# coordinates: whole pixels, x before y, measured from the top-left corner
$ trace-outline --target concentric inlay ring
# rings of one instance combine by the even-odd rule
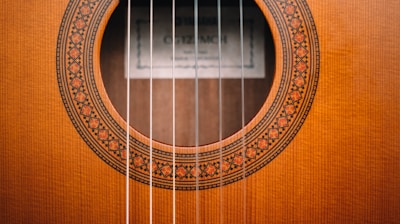
[[[274,38],[279,57],[273,87],[263,107],[258,114],[246,127],[244,138],[239,137],[241,132],[221,142],[222,154],[218,143],[198,148],[198,166],[196,166],[196,153],[188,148],[181,147],[177,149],[176,166],[172,168],[172,147],[154,141],[153,147],[152,176],[154,186],[171,189],[173,168],[176,168],[176,188],[180,190],[196,190],[196,175],[198,175],[198,189],[206,189],[228,184],[241,179],[255,172],[263,167],[276,157],[292,140],[302,125],[310,109],[316,91],[319,72],[319,46],[314,21],[305,0],[264,0],[266,12],[269,16],[268,22],[276,28]],[[119,172],[125,173],[126,151],[126,130],[123,120],[111,111],[108,100],[104,95],[105,91],[100,79],[99,68],[94,67],[94,60],[98,60],[95,49],[96,44],[100,40],[99,27],[104,20],[104,16],[111,6],[112,0],[70,0],[59,31],[57,51],[57,75],[60,92],[67,112],[74,126],[88,146],[104,161]],[[130,129],[130,178],[148,184],[150,167],[149,150],[149,140],[133,129]]]

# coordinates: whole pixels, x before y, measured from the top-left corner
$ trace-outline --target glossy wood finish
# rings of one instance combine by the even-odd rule
[[[400,5],[394,0],[373,1],[307,0],[317,27],[320,44],[321,67],[319,85],[311,111],[300,131],[284,152],[262,169],[245,180],[219,188],[200,191],[200,223],[251,223],[396,223],[400,218],[400,124],[399,113],[400,83],[399,50]],[[76,131],[66,113],[60,97],[56,75],[56,45],[60,24],[68,2],[64,0],[41,2],[13,0],[1,2],[0,25],[0,72],[1,76],[0,93],[1,116],[0,121],[0,146],[2,154],[0,158],[0,223],[124,223],[125,191],[125,177],[106,164],[91,151]],[[149,211],[148,186],[131,180],[131,223],[147,223]],[[172,192],[168,190],[153,188],[154,223],[171,223]],[[195,191],[178,191],[177,196],[177,223],[195,223]],[[245,201],[242,195],[245,188]]]

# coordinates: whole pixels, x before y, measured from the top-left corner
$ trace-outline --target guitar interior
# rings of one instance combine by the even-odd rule
[[[211,38],[218,34],[216,1],[199,1],[198,16],[199,27],[198,60],[198,66],[204,74],[213,74],[205,78],[198,75],[198,98],[199,144],[203,145],[219,141],[219,108],[222,108],[222,137],[226,138],[241,129],[242,125],[241,86],[241,55],[232,55],[233,48],[240,52],[240,42],[230,42],[233,36],[240,39],[239,12],[239,1],[222,1],[221,18],[221,34],[226,38],[221,40],[222,71],[229,75],[221,79],[221,103],[219,99],[219,72],[218,39]],[[193,3],[189,1],[178,1],[176,3],[176,40],[175,48],[176,68],[175,87],[176,145],[183,146],[195,146],[195,121],[196,117],[195,108],[196,97],[195,92],[195,55],[194,34]],[[171,2],[165,1],[154,1],[153,56],[153,72],[157,75],[152,78],[152,97],[153,139],[171,145],[173,136],[172,131],[173,102],[172,97],[172,46],[171,42],[172,26],[159,24],[161,22],[172,21]],[[275,67],[275,51],[271,32],[265,19],[261,12],[253,1],[244,1],[244,51],[246,55],[254,54],[251,50],[256,49],[261,52],[254,56],[259,58],[257,64],[256,77],[245,77],[248,70],[244,70],[244,112],[245,123],[249,122],[259,111],[267,97],[273,80]],[[127,28],[127,2],[121,2],[108,23],[103,37],[101,51],[101,68],[102,78],[109,98],[120,115],[126,119],[127,108],[126,103],[127,92],[125,69],[125,64]],[[130,126],[149,137],[150,129],[150,76],[135,78],[135,72],[131,72],[130,85]],[[132,1],[131,49],[140,45],[137,42],[139,35],[142,41],[140,48],[143,52],[138,60],[138,52],[131,52],[132,57],[131,61],[141,61],[142,65],[149,65],[149,25],[145,24],[149,17],[149,1]],[[257,20],[263,26],[252,28],[247,28],[249,19],[245,17],[255,11],[258,15]],[[185,53],[193,54],[190,60],[183,63],[178,57]],[[253,65],[249,66],[250,59],[246,56],[244,62],[245,69],[252,69]],[[213,59],[209,61],[200,61],[203,56],[212,55]],[[139,19],[142,20],[140,33],[136,33]],[[168,46],[166,50],[162,50],[158,40]],[[261,39],[261,42],[246,40],[248,37]],[[150,74],[149,66],[141,66],[146,68],[144,74]],[[137,64],[131,63],[130,67],[139,68]],[[177,27],[182,24],[186,26],[184,30]],[[224,71],[225,67],[234,67],[234,69]],[[136,18],[139,13],[144,18]],[[206,44],[208,49],[203,48]],[[247,49],[251,45],[252,49]],[[212,69],[207,68],[212,65]]]

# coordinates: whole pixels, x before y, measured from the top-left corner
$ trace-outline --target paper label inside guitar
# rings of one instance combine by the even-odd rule
[[[199,12],[198,24],[199,24],[197,65],[198,69],[198,78],[219,78],[219,68],[221,64],[221,78],[241,78],[242,73],[240,28],[238,13],[232,13],[234,7],[226,7],[222,9],[223,18],[221,22],[222,27],[221,34],[221,62],[219,62],[218,33],[218,20],[216,8],[202,7]],[[265,20],[260,10],[253,8],[244,8],[243,51],[243,71],[245,78],[264,78],[265,74],[264,35],[264,28]],[[196,63],[193,10],[188,7],[179,7],[176,12],[175,57],[175,67],[174,74],[176,78],[195,78],[195,71]],[[149,12],[147,8],[136,8],[132,16],[131,25],[131,56],[130,77],[134,79],[141,78],[149,78],[150,70],[150,54],[149,47],[150,43]],[[172,41],[171,10],[167,7],[159,7],[154,15],[153,42],[153,78],[172,78]]]

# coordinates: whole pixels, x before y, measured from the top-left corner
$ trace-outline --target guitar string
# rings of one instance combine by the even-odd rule
[[[153,173],[153,104],[153,51],[153,0],[150,0],[150,54],[150,84],[149,82],[150,88],[150,96],[149,103],[150,101],[149,112],[150,117],[149,120],[149,126],[150,131],[149,146],[150,153],[149,166],[150,167],[149,174],[149,179],[150,177],[149,184],[149,223],[152,224],[153,222],[153,177],[152,179]]]
[[[196,220],[196,224],[200,223],[199,199],[199,172],[200,174],[199,165],[199,160],[198,156],[199,152],[198,150],[199,144],[199,111],[198,106],[199,108],[198,79],[198,0],[194,0],[194,31],[195,53],[195,152],[196,162],[195,166],[196,188]]]
[[[194,0],[194,11],[195,53],[195,137],[196,159],[196,223],[199,223],[199,179],[197,170],[199,162],[198,153],[199,141],[198,124],[199,126],[198,105],[198,50],[198,1]],[[128,49],[126,54],[127,92],[127,109],[126,156],[126,222],[129,223],[129,172],[130,152],[129,137],[130,105],[130,55],[129,51],[130,47],[130,28],[131,6],[131,1],[128,0],[127,33],[127,41],[126,48]],[[152,174],[153,170],[152,165],[153,156],[152,149],[152,122],[152,114],[153,70],[153,0],[151,0],[150,3],[150,144],[150,159],[149,163],[150,173],[150,189],[149,196],[150,203],[149,220],[152,224],[152,203],[153,199],[152,184]],[[175,64],[175,0],[173,0],[172,15],[173,29],[172,27],[173,58],[172,65],[173,87],[173,223],[175,223],[176,208],[175,175],[175,90],[175,76],[174,72]],[[240,13],[240,39],[241,61],[241,82],[242,138],[243,157],[245,157],[244,140],[244,68],[243,45],[243,11],[242,0],[239,1]],[[218,19],[218,43],[219,65],[219,143],[222,139],[222,103],[221,66],[221,37],[220,0],[217,1]],[[245,180],[245,163],[243,163],[243,203],[245,208],[246,201]],[[220,180],[221,191],[220,198],[222,212],[222,174]],[[222,165],[222,150],[220,146],[220,163]],[[246,212],[244,208],[244,224],[245,222]],[[221,214],[221,220],[223,218]]]
[[[172,0],[172,130],[172,140],[173,162],[173,172],[172,176],[173,178],[173,193],[172,191],[173,197],[173,212],[172,210],[173,214],[172,213],[173,218],[172,222],[175,224],[176,222],[176,168],[176,124],[175,117],[176,119],[175,112],[176,114],[175,107],[176,102],[175,90],[176,86],[175,85],[175,35],[175,0]]]
[[[222,89],[221,68],[222,57],[221,40],[221,1],[217,0],[217,16],[218,28],[217,26],[218,32],[218,85],[218,106],[219,128],[218,126],[219,132],[219,148],[220,152],[219,159],[220,168],[219,166],[220,172],[220,190],[220,199],[220,223],[223,223],[223,187],[222,189],[223,184],[222,171],[223,173],[222,166],[223,161],[222,152]]]
[[[242,173],[242,188],[243,220],[242,224],[246,224],[246,202],[247,204],[246,197],[246,179],[245,152],[245,129],[244,131],[245,123],[245,108],[244,103],[245,105],[244,83],[244,61],[243,32],[243,1],[239,0],[240,22],[240,40],[241,62],[241,114],[242,130],[241,128],[242,134],[242,156],[243,160],[242,165],[243,166]]]
[[[126,112],[126,147],[126,182],[126,188],[125,192],[126,196],[126,223],[129,223],[130,218],[129,217],[129,189],[130,185],[129,183],[130,161],[130,151],[129,132],[130,124],[129,126],[130,120],[130,34],[131,7],[131,0],[128,0],[127,11],[127,25],[126,30],[127,28],[126,45],[126,52],[125,61],[126,59],[125,66],[126,64],[125,72],[126,80],[127,78],[126,85],[127,90],[126,101],[126,107],[127,105]]]

